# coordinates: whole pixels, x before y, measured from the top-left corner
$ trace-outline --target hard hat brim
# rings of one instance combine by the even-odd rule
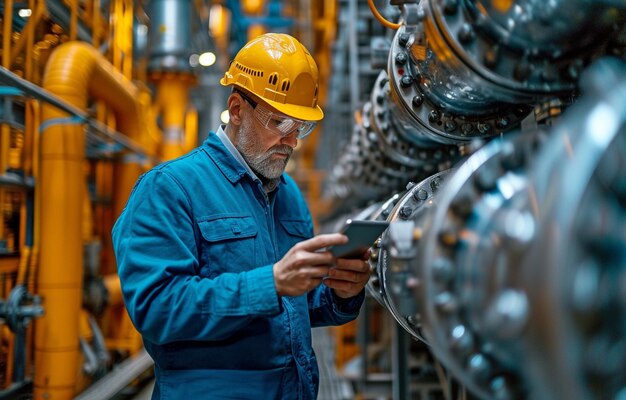
[[[324,114],[321,108],[317,105],[314,107],[310,107],[302,106],[291,104],[286,104],[261,98],[261,101],[267,104],[281,113],[294,118],[307,121],[319,121],[323,119]]]

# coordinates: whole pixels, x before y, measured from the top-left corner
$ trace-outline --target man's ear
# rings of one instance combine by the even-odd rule
[[[228,98],[227,104],[229,113],[229,122],[237,126],[241,124],[242,118],[242,105],[244,100],[241,97],[241,96],[233,92]]]

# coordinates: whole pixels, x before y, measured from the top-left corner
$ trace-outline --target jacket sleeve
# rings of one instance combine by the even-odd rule
[[[365,293],[363,289],[358,295],[348,299],[344,299],[339,297],[334,294],[333,290],[322,284],[314,290],[308,293],[309,312],[311,325],[313,327],[317,327],[335,325],[341,325],[356,319],[364,299]]]
[[[185,192],[175,179],[161,169],[155,169],[144,175],[135,186],[126,207],[113,228],[113,242],[124,299],[130,316],[138,331],[150,341],[159,344],[182,340],[221,340],[229,337],[233,332],[247,324],[251,318],[279,314],[279,303],[274,284],[272,264],[241,273],[224,273],[212,279],[201,276],[198,252],[190,201]]]

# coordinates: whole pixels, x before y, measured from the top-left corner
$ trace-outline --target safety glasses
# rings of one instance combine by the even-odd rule
[[[238,90],[235,90],[243,99],[251,105],[254,111],[254,115],[257,120],[263,127],[276,134],[282,137],[288,136],[297,130],[297,138],[302,139],[312,132],[316,125],[316,121],[305,121],[277,114],[264,107],[253,100],[243,92]]]

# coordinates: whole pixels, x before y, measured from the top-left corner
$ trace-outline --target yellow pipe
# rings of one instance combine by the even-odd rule
[[[77,0],[69,0],[70,6],[70,27],[69,38],[71,41],[76,40],[77,36],[78,14],[78,4]]]
[[[169,160],[181,156],[184,152],[184,130],[185,118],[188,100],[188,88],[193,83],[193,79],[190,75],[184,74],[167,73],[151,75],[151,79],[157,83],[158,91],[157,100],[158,106],[161,111],[164,138],[161,153],[162,159]]]
[[[34,210],[33,233],[33,239],[31,261],[35,267],[38,265],[40,221],[40,191],[37,184],[34,189]],[[29,169],[31,163],[25,161],[26,173],[28,174],[32,174],[35,182],[38,182],[39,176],[39,172],[40,150],[38,136],[36,140],[32,139],[32,157],[30,161],[32,162],[32,170]],[[33,100],[26,103],[32,109],[31,130],[33,137],[38,132],[40,127],[41,112],[40,103],[37,101]],[[34,283],[34,272],[31,276],[31,279]],[[34,287],[29,290],[32,294]],[[31,271],[35,271],[35,268],[31,268]]]
[[[35,283],[39,258],[39,242],[40,220],[40,193],[39,187],[37,184],[34,189],[34,211],[32,247],[30,253],[29,266],[30,272],[27,283],[28,290],[31,294],[35,292]],[[32,149],[31,159],[26,158],[25,165],[25,172],[32,175],[35,182],[38,182],[39,174],[39,140],[32,140],[32,145],[27,148],[30,150]],[[26,102],[27,109],[31,110],[29,121],[30,130],[34,133],[39,132],[41,114],[40,103],[34,99]],[[33,330],[29,329],[29,336],[30,344],[32,344]],[[29,362],[33,357],[28,357]],[[32,170],[29,169],[32,164]]]
[[[134,9],[133,0],[125,0],[123,20],[123,31],[121,36],[124,38],[124,63],[122,71],[127,78],[132,79],[133,57],[133,18],[134,17],[133,13]]]
[[[5,227],[4,220],[4,206],[5,190],[4,188],[0,186],[0,240],[2,240],[5,238],[4,225]]]
[[[197,147],[198,143],[198,114],[197,110],[193,107],[189,107],[189,108],[185,117],[185,123],[184,146],[184,153],[188,152]]]
[[[24,144],[22,150],[22,166],[25,176],[32,176],[32,159],[33,161],[32,147],[34,135],[33,128],[33,109],[30,104],[36,100],[26,100],[25,103]]]
[[[82,309],[80,313],[79,326],[79,336],[88,341],[91,341],[93,338],[93,331],[89,322],[90,314],[86,310]]]
[[[34,36],[34,30],[38,27],[40,22],[46,11],[45,2],[39,1],[35,7],[32,14],[22,32],[22,34],[18,41],[15,42],[12,47],[10,53],[11,54],[10,59],[13,60],[26,48],[25,56],[28,64],[29,58],[32,58],[32,48],[32,44]],[[25,72],[25,78],[29,80],[29,75]],[[30,45],[30,52],[29,49],[29,43]]]
[[[114,0],[111,4],[111,19],[113,22],[111,29],[113,34],[112,58],[113,65],[125,75],[129,80],[132,76],[132,42],[133,4],[132,0]]]
[[[86,185],[84,185],[84,190],[82,211],[83,227],[82,231],[83,243],[93,240],[94,232],[93,225],[93,215],[91,201],[88,189]]]
[[[115,261],[109,232],[110,233],[112,229],[113,222],[113,210],[109,205],[100,203],[96,207],[97,234],[102,238],[102,264],[100,272],[105,275],[115,271]],[[113,199],[113,163],[109,160],[102,160],[97,163],[95,171],[96,189],[97,197],[101,199]]]
[[[123,301],[119,276],[116,274],[109,274],[104,277],[103,281],[109,295],[109,306],[115,306],[122,305]]]
[[[11,56],[12,18],[12,12],[5,12],[3,16],[3,27],[2,50],[2,66],[10,70],[11,63],[10,54]],[[4,5],[4,10],[13,10],[13,0],[5,0]]]
[[[27,219],[27,197],[26,192],[21,192],[19,197],[20,205],[20,209],[19,213],[20,217],[20,223],[19,221],[20,226],[19,239],[18,238],[17,248],[20,249],[23,247],[26,247]]]
[[[6,346],[6,353],[8,356],[6,362],[5,374],[6,378],[5,388],[9,387],[12,380],[11,377],[13,376],[14,368],[14,357],[13,359],[15,340],[15,334],[7,329],[7,333],[5,337],[6,343],[2,345]]]
[[[26,277],[27,279],[27,272],[30,266],[30,260],[31,248],[25,245],[20,251],[20,259],[17,279],[16,284],[18,285],[27,284]]]
[[[100,0],[93,0],[92,5],[93,10],[92,21],[92,43],[95,48],[99,47],[100,43],[100,17],[101,19],[100,10]]]
[[[10,142],[10,126],[7,124],[0,124],[0,176],[5,174],[9,164]]]
[[[243,0],[242,4],[241,4],[243,12],[250,15],[256,15],[260,14],[262,9],[264,5],[264,0]]]
[[[52,124],[41,134],[41,177],[40,181],[41,199],[41,227],[40,266],[38,273],[38,292],[42,296],[46,313],[44,317],[36,320],[34,399],[71,399],[74,395],[78,365],[78,335],[83,273],[82,255],[83,251],[81,211],[85,184],[83,167],[85,143],[83,126]],[[136,100],[137,90],[130,81],[122,76],[96,49],[83,42],[69,42],[60,46],[51,54],[44,76],[43,87],[66,102],[82,110],[86,109],[89,95],[107,102],[115,112],[118,130],[134,139],[141,139],[142,129],[151,125],[143,108]],[[43,121],[67,118],[67,114],[46,104],[43,108]]]

